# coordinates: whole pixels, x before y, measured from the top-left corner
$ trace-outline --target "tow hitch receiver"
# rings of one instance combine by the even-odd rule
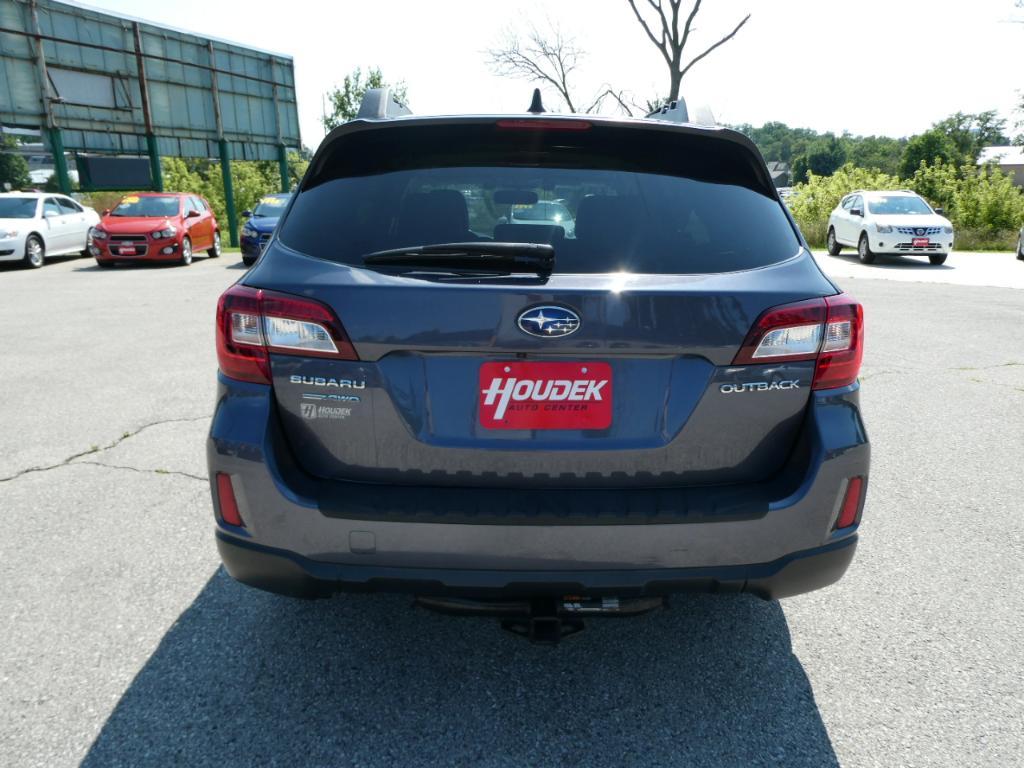
[[[492,616],[501,618],[502,629],[541,645],[556,645],[563,639],[580,633],[585,627],[583,618],[589,616],[620,617],[640,615],[666,605],[663,597],[620,598],[612,596],[588,597],[566,595],[561,597],[536,596],[519,600],[482,601],[469,599],[420,596],[416,598],[416,604],[424,608],[446,614],[468,616]]]

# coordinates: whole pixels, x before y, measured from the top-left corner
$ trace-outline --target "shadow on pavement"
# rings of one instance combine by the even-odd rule
[[[411,608],[408,597],[365,595],[308,603],[258,593],[237,585],[220,569],[173,626],[120,700],[86,757],[83,766],[144,765],[565,765],[838,766],[804,671],[792,653],[786,620],[779,605],[744,596],[676,597],[672,609],[633,619],[591,621],[585,633],[554,648],[535,647],[502,632],[493,620],[446,617]]]

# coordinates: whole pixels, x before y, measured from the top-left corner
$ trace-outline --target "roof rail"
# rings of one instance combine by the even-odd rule
[[[667,103],[660,108],[646,115],[648,119],[664,120],[670,122],[685,123],[709,126],[717,125],[714,115],[708,105],[699,105],[691,111],[682,97]]]
[[[363,96],[356,119],[387,119],[412,114],[408,106],[398,101],[394,96],[391,88],[386,87],[382,88],[368,89]]]

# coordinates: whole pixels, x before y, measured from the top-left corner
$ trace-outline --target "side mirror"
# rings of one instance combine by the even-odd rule
[[[945,211],[943,207],[937,207],[935,208],[934,209],[935,213],[939,215],[944,215]]]
[[[851,216],[858,217],[862,218],[864,214],[862,209],[858,208],[854,208],[850,210]]]
[[[111,211],[112,210],[108,208],[103,210],[101,215],[102,217],[106,217],[110,215]]]
[[[198,217],[201,215],[199,211],[192,209],[193,210],[189,210],[186,214],[186,218],[193,218]]]
[[[244,210],[241,215],[245,218],[251,218],[253,214],[254,213],[250,210]]]
[[[48,210],[44,212],[44,217],[47,218],[51,218],[55,217],[59,215],[56,211]]]

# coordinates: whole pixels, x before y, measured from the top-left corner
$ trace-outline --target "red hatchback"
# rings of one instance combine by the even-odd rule
[[[221,236],[218,223],[206,200],[198,195],[180,193],[139,193],[126,196],[111,210],[104,212],[99,224],[90,231],[89,250],[101,267],[108,267],[117,262],[175,262],[185,266],[191,263],[195,252],[205,250],[210,257],[218,257],[221,252]]]

